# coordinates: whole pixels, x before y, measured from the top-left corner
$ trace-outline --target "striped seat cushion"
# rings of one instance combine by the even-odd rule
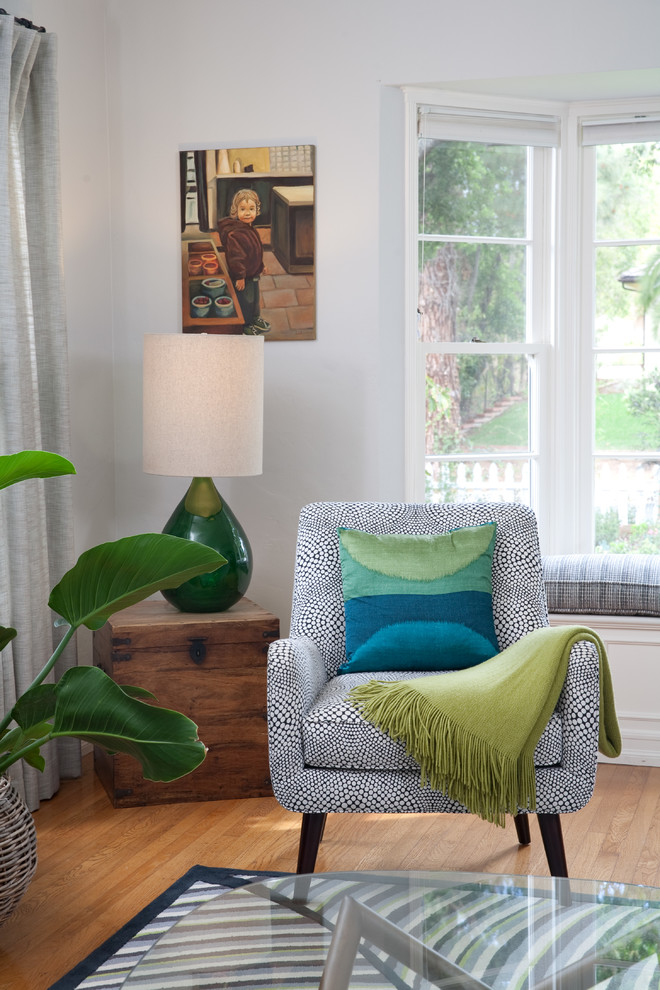
[[[647,616],[660,616],[660,555],[604,554],[569,554],[543,557],[543,575],[549,613],[570,613]]]

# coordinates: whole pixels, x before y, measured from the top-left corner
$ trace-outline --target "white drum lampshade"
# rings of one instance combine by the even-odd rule
[[[218,334],[146,334],[144,340],[143,391],[143,465],[145,473],[192,477],[190,488],[168,521],[163,532],[199,541],[216,549],[227,559],[227,564],[211,574],[184,583],[180,588],[163,592],[165,598],[182,611],[224,611],[244,595],[252,573],[252,553],[244,530],[216,489],[212,478],[254,475],[262,472],[264,342],[262,337]]]

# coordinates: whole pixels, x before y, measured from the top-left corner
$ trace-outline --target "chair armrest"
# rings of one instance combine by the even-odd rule
[[[597,646],[589,641],[578,641],[571,649],[566,677],[558,702],[557,707],[562,716],[563,754],[562,761],[573,758],[575,751],[581,753],[580,759],[584,759],[587,753],[590,760],[596,758],[598,738],[600,699],[599,688],[599,661]]]
[[[566,677],[556,708],[561,718],[562,746],[560,762],[557,767],[537,770],[537,810],[541,812],[550,811],[568,812],[578,810],[588,802],[593,792],[597,766],[599,718],[599,660],[596,645],[588,641],[578,641],[571,649]],[[543,783],[547,775],[552,781],[547,788]]]
[[[269,756],[272,785],[276,796],[285,785],[289,785],[294,776],[305,768],[302,744],[302,722],[328,678],[319,648],[313,640],[303,637],[296,637],[278,640],[270,644],[268,652],[267,683],[267,693]]]

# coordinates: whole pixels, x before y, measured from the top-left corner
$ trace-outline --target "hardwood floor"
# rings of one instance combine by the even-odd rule
[[[245,869],[291,871],[295,869],[300,816],[282,810],[273,798],[154,806],[114,810],[88,762],[81,780],[64,782],[58,794],[36,811],[39,863],[36,876],[16,913],[0,930],[0,989],[5,990],[45,990],[194,864]],[[531,822],[532,844],[519,847],[512,819],[503,830],[468,815],[334,815],[329,818],[316,869],[426,869],[548,874],[536,821]],[[599,768],[595,795],[583,811],[562,818],[568,862],[571,876],[660,886],[660,769],[602,764]]]

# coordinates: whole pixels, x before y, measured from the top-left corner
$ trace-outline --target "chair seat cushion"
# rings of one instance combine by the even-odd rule
[[[404,743],[392,739],[363,718],[346,697],[351,688],[373,679],[388,681],[405,680],[443,671],[404,672],[380,671],[343,674],[330,679],[321,690],[303,721],[302,736],[304,758],[306,766],[330,769],[390,770],[395,771],[417,769],[419,765],[406,752]],[[561,757],[561,719],[556,711],[552,716],[539,741],[534,756],[534,765],[547,767],[559,764]]]

